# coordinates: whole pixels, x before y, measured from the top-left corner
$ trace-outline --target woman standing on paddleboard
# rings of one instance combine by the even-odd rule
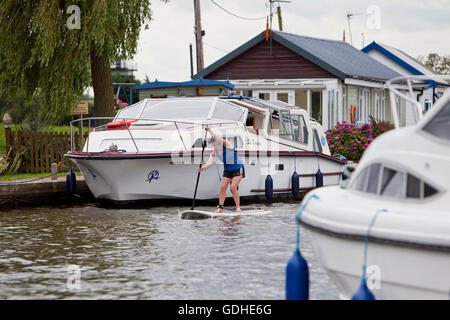
[[[210,133],[212,137],[210,141],[214,148],[214,149],[210,154],[208,161],[205,165],[198,169],[199,172],[206,170],[212,165],[214,164],[216,156],[224,163],[224,170],[219,192],[219,204],[216,213],[222,213],[226,196],[226,191],[229,184],[236,207],[236,212],[241,212],[240,205],[240,199],[238,189],[238,185],[245,176],[245,171],[243,161],[239,156],[231,143],[220,135],[214,132],[208,127],[204,128]]]

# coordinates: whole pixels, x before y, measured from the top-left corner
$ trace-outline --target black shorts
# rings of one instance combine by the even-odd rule
[[[223,177],[224,177],[232,179],[234,177],[243,175],[242,176],[242,178],[245,178],[245,171],[244,167],[243,167],[236,170],[230,171],[224,170],[223,173]]]

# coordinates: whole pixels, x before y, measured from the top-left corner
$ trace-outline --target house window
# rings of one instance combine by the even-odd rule
[[[348,116],[347,95],[347,91],[345,86],[343,86],[342,89],[342,110],[341,119],[346,121],[349,120],[347,114]]]
[[[265,93],[261,92],[259,93],[258,94],[258,98],[264,100],[270,100],[270,93]]]
[[[384,89],[380,91],[377,91],[375,94],[375,113],[374,117],[378,120],[384,120],[385,118],[385,91]]]
[[[369,118],[370,102],[370,93],[369,89],[365,89],[362,88],[358,89],[358,100],[357,113],[356,117],[358,122],[363,123],[364,123],[368,122]]]
[[[395,102],[397,114],[398,119],[400,119],[400,97],[396,96],[395,98]]]

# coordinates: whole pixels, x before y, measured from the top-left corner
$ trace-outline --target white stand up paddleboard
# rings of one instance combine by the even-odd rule
[[[241,212],[231,211],[226,211],[226,210],[221,213],[217,213],[208,211],[196,210],[186,210],[180,213],[181,219],[202,219],[218,217],[229,217],[257,215],[262,215],[272,213],[268,210],[258,209],[252,209],[250,210],[242,210]]]

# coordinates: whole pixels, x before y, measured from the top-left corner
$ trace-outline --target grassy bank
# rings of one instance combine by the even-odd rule
[[[4,175],[0,176],[0,181],[8,181],[21,180],[25,180],[44,177],[50,176],[52,174],[49,172],[46,172],[42,173],[8,173]],[[62,177],[66,176],[67,172],[63,172],[58,174],[58,177]],[[83,174],[79,171],[75,171],[74,169],[74,173],[78,176],[80,176]]]

